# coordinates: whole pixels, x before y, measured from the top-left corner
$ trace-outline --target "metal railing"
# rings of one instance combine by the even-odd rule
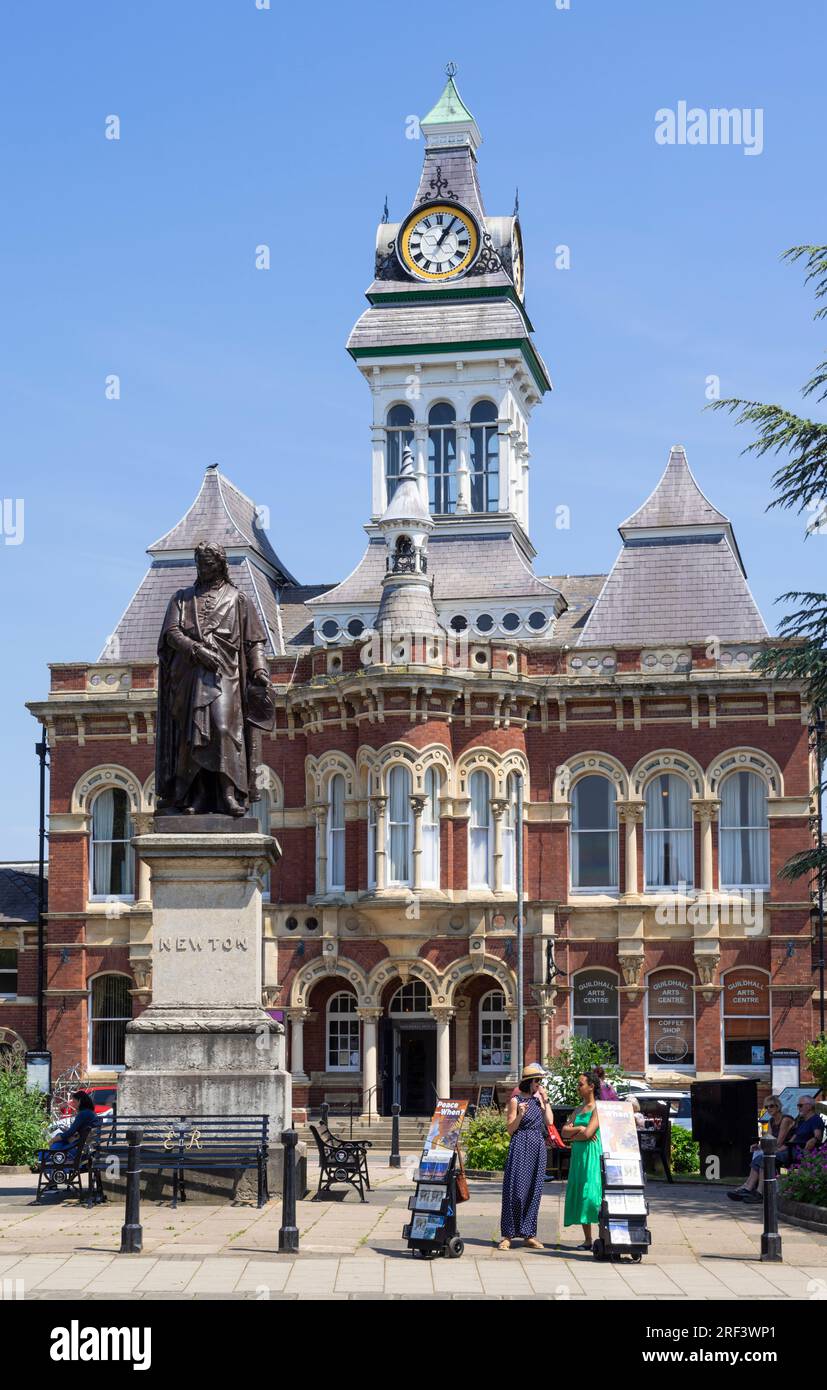
[[[378,1099],[378,1093],[383,1083],[378,1082],[368,1090],[365,1094],[367,1101],[367,1122],[369,1127],[372,1122],[372,1111],[374,1092],[377,1096],[376,1113],[377,1119],[380,1118]],[[365,1108],[363,1097],[363,1109]]]

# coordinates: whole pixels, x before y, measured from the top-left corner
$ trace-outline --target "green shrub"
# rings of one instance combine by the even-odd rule
[[[477,1111],[475,1118],[464,1125],[462,1133],[462,1146],[464,1150],[466,1164],[469,1168],[479,1170],[500,1171],[504,1170],[510,1141],[506,1124],[505,1114],[493,1108],[482,1108]]]
[[[807,1065],[816,1083],[823,1091],[827,1085],[827,1033],[822,1033],[805,1046],[805,1056]]]
[[[25,1062],[15,1054],[6,1054],[0,1062],[0,1164],[17,1165],[29,1165],[34,1161],[36,1150],[44,1145],[48,1122],[43,1094],[37,1089],[27,1085]]]
[[[614,1050],[610,1044],[599,1043],[583,1036],[572,1036],[556,1055],[547,1061],[547,1092],[551,1105],[575,1105],[579,1103],[578,1079],[581,1074],[588,1072],[598,1065],[604,1066],[606,1080],[612,1084],[624,1074],[614,1059]]]
[[[699,1143],[693,1139],[689,1131],[673,1125],[671,1129],[671,1168],[674,1173],[679,1174],[683,1173],[687,1174],[700,1172]]]

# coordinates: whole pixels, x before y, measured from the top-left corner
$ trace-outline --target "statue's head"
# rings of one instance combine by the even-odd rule
[[[195,547],[195,559],[199,581],[203,583],[210,583],[221,577],[225,582],[229,582],[229,574],[225,550],[222,545],[206,542],[202,542]]]

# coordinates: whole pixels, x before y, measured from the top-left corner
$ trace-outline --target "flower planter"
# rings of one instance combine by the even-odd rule
[[[786,1198],[779,1197],[779,1213],[794,1225],[822,1233],[827,1233],[827,1208]]]

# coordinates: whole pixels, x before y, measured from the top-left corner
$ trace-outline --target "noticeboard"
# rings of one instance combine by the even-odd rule
[[[786,1088],[796,1088],[800,1086],[800,1068],[801,1064],[800,1053],[793,1049],[778,1049],[772,1051],[770,1056],[771,1066],[771,1090],[773,1094],[780,1095]]]

